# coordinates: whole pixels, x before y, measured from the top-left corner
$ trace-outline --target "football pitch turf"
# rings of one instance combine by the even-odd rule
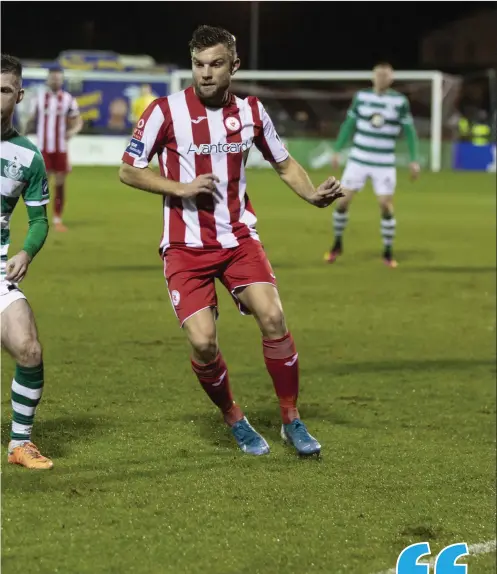
[[[123,574],[250,574],[331,573],[373,574],[394,567],[400,550],[413,542],[430,542],[433,556],[446,545],[458,542],[477,543],[495,540],[495,176],[484,174],[425,173],[415,185],[400,171],[396,200],[398,228],[396,252],[400,265],[395,271],[382,266],[378,210],[369,187],[354,203],[345,240],[345,254],[333,267],[321,261],[330,241],[331,211],[312,208],[293,195],[270,170],[249,173],[249,192],[259,217],[259,230],[278,279],[287,320],[295,338],[301,362],[301,416],[324,447],[321,460],[301,460],[279,440],[279,410],[262,358],[260,337],[253,319],[240,316],[226,293],[220,288],[220,344],[229,367],[236,399],[271,445],[271,455],[254,459],[240,453],[190,370],[188,347],[170,306],[157,249],[161,233],[161,198],[120,185],[115,168],[76,168],[70,176],[67,214],[68,234],[51,233],[23,287],[34,309],[45,351],[46,386],[35,424],[34,441],[55,463],[54,471],[38,473],[4,464],[2,482],[2,573]],[[6,462],[13,362],[2,354],[2,463]],[[20,204],[12,220],[12,253],[20,247],[26,228],[24,208]],[[469,557],[469,574],[495,572],[495,554]],[[317,183],[328,174],[316,171],[311,175]]]

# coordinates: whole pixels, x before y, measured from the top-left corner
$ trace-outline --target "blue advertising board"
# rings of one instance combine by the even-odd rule
[[[122,56],[112,51],[68,50],[60,53],[56,60],[49,62],[24,61],[25,72],[29,69],[41,70],[60,69],[68,71],[64,88],[76,98],[85,124],[96,132],[109,133],[129,133],[133,123],[131,111],[134,99],[140,96],[142,85],[148,84],[155,97],[167,96],[169,92],[169,73],[176,67],[169,65],[157,65],[149,56]],[[17,120],[23,123],[29,114],[30,107],[39,90],[44,89],[45,73],[35,73],[31,79],[29,73],[25,73],[23,83],[26,92],[25,101],[19,106]]]
[[[479,171],[495,172],[496,168],[496,148],[495,144],[478,146],[468,142],[457,142],[453,148],[453,162],[452,167],[456,170]]]
[[[95,131],[121,133],[129,133],[133,123],[131,112],[132,103],[135,98],[140,97],[142,82],[133,81],[130,73],[130,80],[89,80],[85,79],[75,82],[66,82],[64,88],[72,94],[77,100],[81,113],[86,125],[91,126]],[[45,89],[43,80],[33,80],[27,79],[22,82],[26,92],[25,101],[17,108],[22,122],[26,119],[33,99],[37,97],[38,91]],[[146,82],[151,88],[152,92],[155,97],[167,96],[169,92],[169,83],[165,80]]]

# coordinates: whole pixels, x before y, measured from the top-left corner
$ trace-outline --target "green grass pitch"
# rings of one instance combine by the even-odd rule
[[[323,446],[322,460],[300,460],[279,441],[279,411],[262,358],[259,334],[253,319],[239,316],[227,293],[220,291],[220,344],[229,366],[235,397],[273,448],[269,457],[250,458],[238,452],[218,415],[190,372],[188,347],[170,306],[156,249],[161,235],[161,199],[120,185],[115,168],[76,168],[69,178],[68,234],[51,234],[23,286],[36,315],[45,352],[46,384],[33,439],[56,464],[50,473],[37,473],[4,465],[2,483],[2,573],[123,574],[249,574],[330,573],[372,574],[393,567],[400,551],[412,542],[429,541],[434,555],[446,545],[458,542],[474,543],[495,540],[495,176],[488,174],[425,173],[415,185],[401,171],[396,199],[398,270],[382,266],[378,211],[370,187],[355,200],[345,238],[345,255],[334,266],[326,266],[321,259],[330,242],[331,210],[316,210],[296,198],[270,170],[249,173],[249,190],[260,220],[259,230],[276,273],[289,326],[294,334],[301,362],[301,415]],[[3,462],[8,441],[12,360],[3,354],[2,418]],[[495,572],[495,557],[489,554],[469,558],[470,574]],[[27,227],[22,204],[12,220],[13,251],[19,247]],[[317,171],[311,175],[317,183],[328,174]]]

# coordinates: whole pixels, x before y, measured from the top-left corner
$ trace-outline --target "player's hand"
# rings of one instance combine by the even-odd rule
[[[183,198],[191,198],[203,193],[209,194],[211,195],[215,193],[216,189],[216,183],[219,183],[219,178],[214,174],[204,174],[199,176],[191,182],[182,186],[182,189],[179,195]]]
[[[333,154],[331,161],[331,165],[334,170],[338,170],[340,166],[340,158],[339,154],[335,153],[336,154]]]
[[[411,162],[409,165],[410,175],[411,180],[415,180],[418,179],[420,172],[420,168],[421,170],[419,163],[415,162]]]
[[[330,177],[317,188],[314,194],[310,199],[310,203],[318,207],[323,208],[328,206],[336,200],[342,197],[345,195],[340,181],[334,177]]]
[[[23,280],[26,275],[31,260],[28,254],[24,251],[20,251],[20,252],[7,261],[6,268],[6,279],[14,283],[17,283]]]

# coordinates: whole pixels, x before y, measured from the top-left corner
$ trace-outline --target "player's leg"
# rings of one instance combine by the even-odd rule
[[[365,166],[352,162],[348,162],[345,169],[341,180],[345,191],[345,197],[341,198],[337,203],[333,215],[334,242],[329,252],[325,254],[324,259],[329,263],[335,262],[337,258],[343,251],[343,236],[349,220],[349,211],[350,205],[355,194],[361,190],[364,186],[368,175]]]
[[[192,368],[198,379],[200,384],[213,403],[219,408],[226,423],[231,426],[243,418],[244,414],[239,406],[234,402],[230,386],[228,369],[218,346],[216,327],[216,312],[215,307],[208,307],[198,311],[185,320],[183,326],[192,350],[191,360]]]
[[[67,231],[67,227],[63,223],[63,215],[66,199],[66,179],[69,171],[68,156],[66,152],[57,152],[59,153],[53,154],[54,158],[53,162],[55,182],[54,213],[53,222],[56,231],[63,232]]]
[[[10,354],[16,362],[15,374],[12,382],[11,393],[13,415],[8,462],[21,465],[31,469],[46,470],[53,468],[53,462],[40,454],[37,448],[31,441],[31,435],[36,409],[41,399],[44,383],[44,372],[42,351],[33,314],[28,302],[20,292],[12,290],[10,294],[2,295],[1,332],[1,344]],[[11,303],[3,297],[10,298]]]
[[[212,307],[203,309],[192,315],[184,322],[183,326],[192,348],[192,368],[197,377],[200,384],[213,403],[219,408],[227,425],[231,428],[232,433],[241,450],[247,454],[260,455],[269,453],[269,446],[263,437],[251,426],[239,405],[235,403],[230,386],[228,369],[220,350],[218,346],[216,328],[216,309]]]
[[[54,153],[50,153],[43,151],[42,153],[44,161],[51,193],[55,187],[55,191],[53,194],[53,203],[52,222],[56,231],[64,231],[66,230],[62,224],[61,216],[61,212],[63,200],[62,198],[63,194],[60,193],[60,184],[61,178],[58,173],[59,171],[59,163],[58,154]]]
[[[377,197],[380,210],[381,224],[381,233],[383,245],[383,259],[385,264],[393,269],[398,265],[393,254],[393,244],[396,232],[396,221],[394,211],[393,199],[396,183],[396,172],[395,168],[379,168],[372,176],[374,190]]]
[[[256,455],[270,452],[266,442],[249,424],[242,410],[234,401],[231,389],[228,369],[218,346],[216,326],[217,302],[214,281],[216,267],[211,258],[220,256],[211,253],[195,254],[193,250],[172,250],[167,251],[165,258],[165,271],[171,302],[179,321],[185,332],[192,348],[191,366],[200,384],[213,403],[218,407],[241,449],[245,452]],[[190,269],[195,269],[194,274]]]
[[[301,422],[297,406],[299,390],[299,370],[298,355],[292,335],[287,328],[279,295],[276,288],[274,274],[260,243],[251,239],[237,248],[233,257],[222,278],[223,282],[233,295],[239,306],[241,312],[245,314],[253,314],[261,331],[264,360],[278,398],[283,423],[282,433],[285,438],[291,441],[301,454],[311,454],[319,452],[321,446],[307,431],[305,425]]]
[[[53,217],[53,222],[55,230],[61,232],[67,231],[67,227],[64,225],[62,220],[65,200],[66,173],[58,170],[54,175],[55,187]]]

